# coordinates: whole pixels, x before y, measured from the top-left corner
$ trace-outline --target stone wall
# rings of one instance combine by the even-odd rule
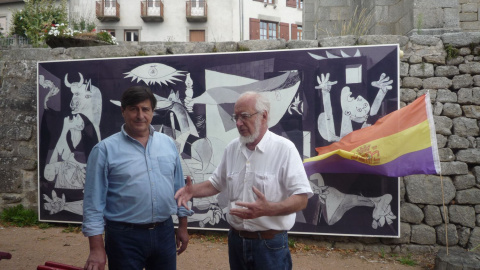
[[[264,50],[383,44],[399,44],[404,53],[401,59],[401,105],[404,106],[430,90],[443,175],[415,175],[401,178],[401,237],[397,239],[320,236],[313,237],[318,244],[330,247],[389,252],[430,252],[446,245],[445,234],[447,229],[449,247],[472,249],[480,244],[480,55],[480,33],[457,33],[438,36],[364,36],[360,37],[350,36],[286,42],[282,40],[211,43],[165,43],[74,48],[38,49],[16,49],[1,51],[0,64],[0,112],[2,116],[0,120],[0,209],[21,203],[33,209],[37,208],[37,175],[36,70],[38,61],[174,54],[230,52],[241,50]],[[446,209],[442,207],[442,194],[445,199]]]
[[[368,33],[375,35],[386,35],[390,34],[401,35],[435,35],[462,31],[480,31],[480,24],[478,13],[480,0],[365,0],[304,0],[303,35],[305,39],[315,39],[325,36],[339,35],[338,29],[344,21],[356,23],[354,13],[357,7],[357,15],[363,10],[367,13],[365,17],[371,17],[371,25]]]

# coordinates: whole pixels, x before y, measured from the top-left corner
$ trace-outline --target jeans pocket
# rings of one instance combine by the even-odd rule
[[[273,239],[269,239],[263,240],[266,248],[272,250],[279,250],[284,249],[287,245],[287,241],[286,233],[278,233]]]

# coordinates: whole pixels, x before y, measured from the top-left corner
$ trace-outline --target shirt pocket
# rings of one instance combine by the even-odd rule
[[[243,179],[238,179],[241,177],[240,176],[238,172],[234,172],[227,175],[227,183],[228,197],[231,202],[240,201],[238,200],[242,201],[243,183]]]
[[[164,155],[162,156],[157,156],[157,162],[160,173],[168,179],[172,179],[174,178],[175,166],[175,161],[174,157],[168,155]]]
[[[276,174],[272,173],[264,172],[262,173],[256,173],[254,174],[254,178],[253,185],[262,193],[263,193],[268,201],[275,202],[281,201],[280,186]]]

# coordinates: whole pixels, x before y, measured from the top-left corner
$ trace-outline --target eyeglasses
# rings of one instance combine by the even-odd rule
[[[238,120],[239,119],[243,122],[249,119],[256,114],[261,113],[257,111],[257,112],[253,114],[243,113],[239,115],[233,114],[231,120],[236,123]]]

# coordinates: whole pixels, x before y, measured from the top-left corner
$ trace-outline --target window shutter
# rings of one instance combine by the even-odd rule
[[[291,26],[291,30],[292,40],[297,40],[297,26],[296,24],[292,24]]]
[[[256,40],[260,39],[260,19],[250,18],[250,40]]]
[[[286,6],[289,7],[297,8],[296,7],[296,0],[287,0],[286,2]]]
[[[280,22],[280,38],[285,39],[287,42],[289,39],[289,25],[288,23],[284,23]]]

